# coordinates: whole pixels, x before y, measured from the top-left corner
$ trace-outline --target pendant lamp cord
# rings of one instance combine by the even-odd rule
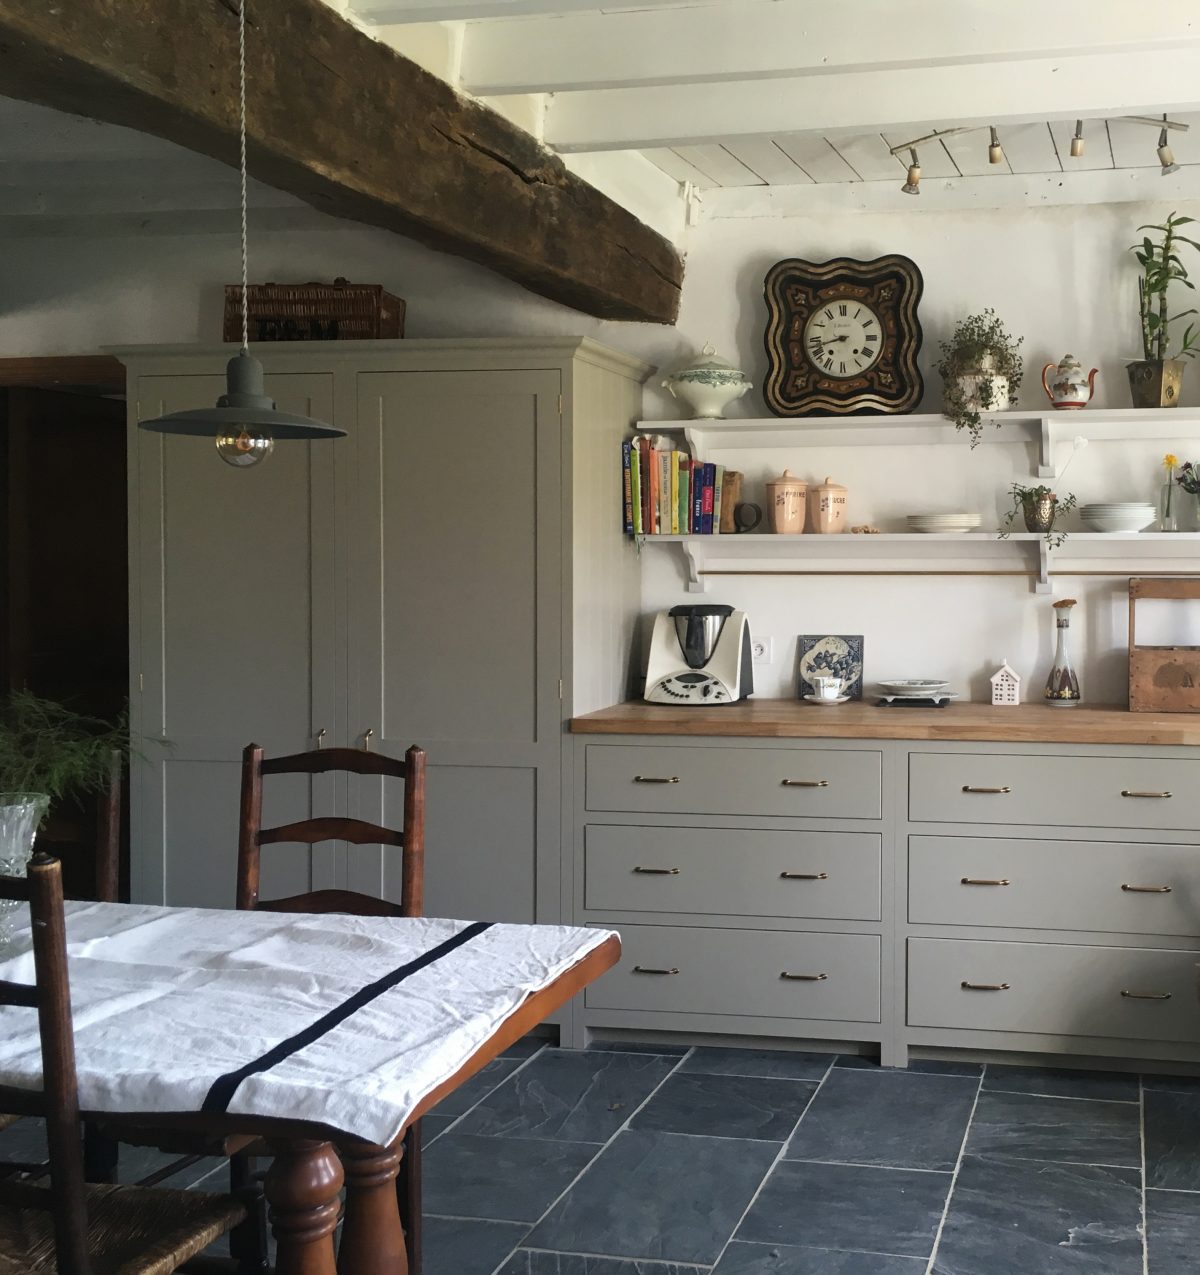
[[[246,46],[246,0],[239,0],[239,91],[241,258],[242,289],[241,294],[242,351],[248,352],[248,204]]]

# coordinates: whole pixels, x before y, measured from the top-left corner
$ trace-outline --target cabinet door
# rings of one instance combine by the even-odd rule
[[[270,755],[304,750],[321,726],[335,732],[332,529],[334,461],[342,442],[281,442],[267,461],[248,469],[234,469],[217,458],[212,440],[138,431],[135,418],[212,404],[225,385],[220,376],[140,376],[131,408],[131,714],[134,736],[132,861],[135,900],[230,908],[234,901],[241,749],[258,742]],[[335,883],[336,847],[273,846],[263,850],[264,895],[270,897]],[[309,816],[314,799],[325,813],[333,813],[330,780],[283,776],[266,780],[264,820],[271,824]],[[267,376],[267,387],[282,409],[332,419],[332,378],[322,375]]]
[[[562,572],[559,371],[500,371],[363,373],[358,379],[358,505],[351,554],[351,731],[375,733],[370,743],[398,756],[414,742],[428,752],[425,878],[428,915],[524,922],[557,914],[552,881],[538,889],[538,865],[558,855]],[[400,895],[400,858],[371,846],[349,850],[349,886],[395,899]],[[362,779],[351,790],[352,811],[390,826],[401,826],[401,786]]]

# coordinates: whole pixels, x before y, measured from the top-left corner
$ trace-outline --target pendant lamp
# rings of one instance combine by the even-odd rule
[[[242,338],[240,351],[226,365],[227,388],[214,407],[175,412],[139,423],[140,429],[168,434],[214,437],[218,455],[233,467],[254,466],[272,453],[275,440],[331,438],[345,436],[345,430],[298,415],[282,412],[265,392],[263,366],[248,350],[248,188],[246,110],[246,0],[239,0],[240,175],[241,179],[241,302]]]

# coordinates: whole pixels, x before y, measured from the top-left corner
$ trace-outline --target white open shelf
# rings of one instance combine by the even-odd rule
[[[870,535],[848,533],[781,535],[768,534],[666,535],[638,537],[639,545],[664,547],[682,555],[690,592],[706,592],[710,576],[755,574],[1022,575],[1032,578],[1036,593],[1052,592],[1054,575],[1200,575],[1200,533],[1120,533],[1070,532],[1062,548],[1051,548],[1043,535],[1016,531],[1003,540],[995,531],[960,534],[885,533]]]
[[[636,428],[645,433],[682,432],[694,457],[705,461],[714,449],[855,446],[969,445],[969,439],[941,414],[883,416],[768,418],[639,422]],[[1028,443],[1037,449],[1033,472],[1040,478],[1057,477],[1052,457],[1055,446],[1081,436],[1091,441],[1156,440],[1200,443],[1200,407],[1168,409],[1087,409],[1037,412],[1011,411],[984,414],[981,444]]]

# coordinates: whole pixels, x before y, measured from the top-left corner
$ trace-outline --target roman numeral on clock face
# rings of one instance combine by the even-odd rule
[[[840,304],[838,308],[840,316],[845,317],[848,313],[848,306],[845,304]]]
[[[876,342],[878,339],[878,335],[871,333],[866,333],[864,339],[865,341],[870,342]]]

